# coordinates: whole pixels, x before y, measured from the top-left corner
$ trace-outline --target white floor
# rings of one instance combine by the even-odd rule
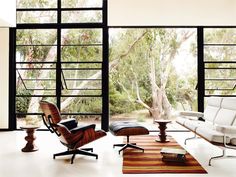
[[[132,176],[149,177],[153,176],[178,177],[187,177],[191,176],[195,177],[199,176],[216,177],[236,177],[236,159],[225,159],[213,161],[212,166],[208,166],[208,161],[211,156],[220,154],[221,153],[220,149],[212,145],[201,139],[188,141],[187,147],[183,145],[184,138],[192,136],[192,133],[169,133],[195,157],[201,164],[207,170],[208,174],[154,174],[144,175],[142,174],[122,175],[122,156],[117,154],[119,148],[115,149],[112,148],[113,143],[117,143],[122,141],[122,137],[115,137],[109,133],[107,136],[90,144],[89,147],[94,147],[94,150],[99,156],[98,160],[92,157],[76,156],[74,164],[70,164],[70,156],[58,157],[55,161],[52,157],[53,153],[64,151],[65,147],[61,144],[55,135],[45,131],[37,131],[36,134],[37,138],[35,142],[39,148],[38,152],[26,153],[21,152],[21,149],[25,144],[24,136],[27,134],[23,131],[15,131],[13,132],[0,132],[0,177],[19,177],[17,176],[26,177],[70,177],[74,176],[81,177],[117,177],[124,176],[128,177]],[[236,155],[236,151],[229,150],[227,153]]]

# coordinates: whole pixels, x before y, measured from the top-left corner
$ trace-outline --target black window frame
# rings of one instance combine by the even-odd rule
[[[61,89],[63,84],[61,80],[63,80],[62,76],[63,71],[62,64],[67,62],[61,61],[61,31],[64,29],[72,29],[70,28],[79,29],[102,29],[102,44],[100,44],[102,47],[102,62],[98,62],[102,65],[100,69],[102,74],[101,79],[102,84],[101,89],[101,95],[73,95],[79,97],[100,97],[102,100],[102,110],[101,114],[91,113],[77,113],[76,115],[100,115],[101,117],[101,128],[106,131],[108,131],[109,118],[108,111],[109,107],[108,94],[108,75],[109,71],[108,50],[109,45],[108,40],[107,10],[107,0],[102,0],[103,6],[96,8],[97,7],[71,8],[61,8],[61,0],[57,0],[57,8],[16,8],[17,12],[38,11],[57,11],[57,23],[21,23],[17,24],[16,28],[10,28],[10,45],[9,60],[10,64],[9,71],[9,77],[10,81],[9,86],[9,130],[16,130],[17,128],[16,119],[17,115],[40,115],[43,113],[16,113],[16,108],[15,104],[17,95],[16,94],[16,72],[19,72],[15,65],[20,63],[16,61],[16,33],[17,29],[57,29],[57,58],[56,62],[49,62],[50,64],[52,63],[56,65],[56,79],[55,77],[56,82],[55,95],[24,95],[19,97],[55,97],[58,108],[60,109],[61,98],[68,95],[62,95]],[[62,19],[62,11],[91,11],[100,10],[102,13],[102,22],[75,23],[61,23]],[[62,113],[62,115],[75,115],[70,113]],[[32,64],[39,62],[30,62]],[[25,81],[21,78],[23,83]],[[74,96],[69,95],[70,98]],[[95,62],[89,62],[92,63],[97,63]],[[26,90],[28,88],[25,86]]]
[[[16,60],[15,62],[16,54],[15,55],[16,47],[16,29],[57,29],[58,33],[57,33],[58,45],[60,43],[61,30],[65,28],[101,28],[103,35],[103,50],[102,73],[102,115],[101,128],[106,131],[108,131],[109,123],[109,29],[112,28],[197,28],[197,43],[198,73],[197,72],[198,80],[197,88],[198,92],[198,111],[204,112],[204,98],[209,96],[236,97],[236,95],[206,95],[205,92],[206,91],[205,84],[206,79],[205,76],[205,64],[207,63],[204,59],[204,29],[211,28],[236,28],[236,26],[108,26],[108,17],[107,0],[103,0],[103,8],[94,8],[61,8],[61,1],[57,0],[58,6],[57,8],[45,8],[41,9],[33,8],[21,8],[16,11],[37,11],[52,10],[56,10],[58,15],[57,18],[57,23],[33,24],[34,23],[22,24],[17,24],[17,28],[10,28],[9,45],[9,81],[9,130],[16,130],[16,116],[15,112],[16,90]],[[98,10],[102,9],[103,14],[102,17],[102,23],[61,23],[61,12],[67,10],[80,10],[82,9]],[[58,55],[57,53],[58,60],[55,62],[57,69],[57,75],[56,82],[61,83],[61,73],[62,71],[60,58],[61,50],[60,51],[60,45],[57,46]],[[57,83],[56,94],[57,103],[60,103],[61,88],[61,84]],[[35,115],[40,115],[40,113],[35,113]],[[58,104],[59,109],[61,104]]]

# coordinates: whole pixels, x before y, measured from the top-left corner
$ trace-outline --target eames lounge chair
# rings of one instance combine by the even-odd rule
[[[92,156],[98,158],[98,154],[92,153],[94,148],[90,148],[78,149],[82,146],[100,138],[106,135],[106,132],[105,132],[101,130],[95,131],[95,124],[93,124],[85,126],[77,126],[77,122],[76,120],[72,118],[64,120],[62,120],[61,115],[56,105],[47,101],[40,101],[40,106],[43,112],[42,118],[45,125],[50,131],[51,133],[55,133],[59,138],[61,143],[67,147],[67,151],[59,153],[53,155],[54,160],[56,156],[72,155],[71,161],[71,165],[77,153],[78,154]]]

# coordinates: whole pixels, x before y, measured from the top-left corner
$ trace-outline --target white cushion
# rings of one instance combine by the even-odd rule
[[[202,117],[205,115],[201,112],[191,111],[183,111],[179,112],[180,117],[181,116],[194,117]]]
[[[236,145],[236,138],[231,138],[230,142],[232,145]]]
[[[177,117],[176,120],[176,122],[182,125],[184,125],[184,122],[188,119],[181,117]]]
[[[222,102],[222,97],[208,97],[206,98],[207,102],[208,107],[209,106],[220,107]]]
[[[196,129],[196,131],[198,134],[206,139],[211,142],[222,143],[223,143],[224,134],[217,131],[209,128],[207,127],[200,127]],[[230,140],[230,139],[228,137],[227,142],[228,144]]]
[[[236,97],[227,97],[223,98],[221,105],[221,109],[222,108],[233,110],[236,110]]]
[[[216,130],[224,134],[230,135],[231,136],[235,136],[236,138],[236,127],[232,126],[227,126],[217,125],[216,128]]]
[[[193,131],[195,131],[197,127],[198,127],[202,124],[204,124],[204,122],[202,121],[191,120],[187,120],[186,122],[185,120],[184,126]]]
[[[221,125],[225,125],[229,126],[232,125],[234,120],[236,116],[236,110],[233,110],[221,108],[216,116],[216,117],[214,121],[215,124]]]
[[[208,104],[204,111],[204,119],[209,121],[213,122],[217,114],[220,109],[220,107],[210,106]]]

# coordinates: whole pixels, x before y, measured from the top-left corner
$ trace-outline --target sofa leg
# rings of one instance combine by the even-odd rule
[[[226,158],[236,158],[236,156],[229,155],[225,155],[226,153],[225,154],[226,149],[222,149],[222,155],[217,156],[213,157],[210,158],[209,162],[209,166],[211,166],[211,160],[215,159]]]
[[[221,158],[225,156],[225,149],[222,150],[222,155],[211,157],[209,161],[209,166],[211,166],[211,160],[216,159],[217,159]]]
[[[197,137],[197,135],[195,133],[194,136],[189,138],[185,139],[184,143],[186,146],[187,140],[196,139]]]

